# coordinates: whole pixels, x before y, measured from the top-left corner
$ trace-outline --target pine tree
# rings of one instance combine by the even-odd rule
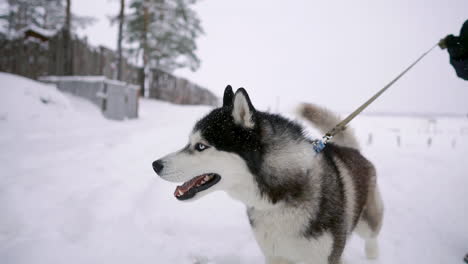
[[[0,18],[3,22],[3,31],[10,35],[14,35],[14,33],[26,27],[31,25],[45,29],[52,30],[58,30],[66,26],[67,16],[67,7],[66,3],[71,0],[7,0],[4,7],[0,12]],[[84,16],[77,16],[70,12],[69,16],[72,31],[78,28],[82,28],[90,25],[96,20],[92,18]]]
[[[45,29],[53,30],[57,30],[61,28],[65,17],[64,10],[64,5],[62,0],[39,0],[41,6],[36,8],[42,12],[42,18],[37,25]]]
[[[151,68],[156,67],[171,72],[177,68],[188,67],[192,70],[198,69],[200,62],[195,53],[197,47],[196,40],[203,32],[200,20],[191,6],[198,0],[130,0],[130,13],[127,15],[125,37],[125,41],[129,44],[134,55],[142,57],[145,68]]]
[[[11,34],[31,24],[38,24],[41,16],[37,9],[39,4],[36,2],[29,3],[31,2],[27,0],[7,0],[3,7],[1,11],[0,19],[4,22],[3,24],[6,28],[7,33]]]

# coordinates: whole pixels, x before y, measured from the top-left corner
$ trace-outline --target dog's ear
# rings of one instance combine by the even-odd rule
[[[245,89],[243,88],[239,88],[234,96],[232,115],[236,123],[244,127],[249,128],[253,128],[254,124],[255,110]]]
[[[233,101],[234,95],[232,88],[229,84],[225,89],[223,99],[223,107],[229,107],[233,105]]]

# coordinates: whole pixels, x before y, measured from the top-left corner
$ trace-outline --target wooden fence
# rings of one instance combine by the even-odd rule
[[[68,76],[77,75],[81,76],[90,75],[95,75],[104,76],[110,79],[116,79],[117,73],[117,57],[115,52],[102,46],[97,48],[90,46],[85,39],[81,39],[75,36],[72,36],[65,31],[60,31],[56,35],[46,38],[41,39],[26,35],[22,37],[14,39],[0,39],[0,71],[8,72],[36,79],[41,76]],[[130,64],[125,58],[123,61],[123,81],[134,84],[142,84],[142,72],[141,68]]]
[[[186,104],[197,105],[202,104],[216,106],[219,104],[218,98],[209,91],[185,79],[176,77],[173,75],[157,69],[153,69],[151,72],[151,79],[148,97],[163,100],[178,104]]]
[[[3,38],[0,41],[0,71],[8,72],[24,76],[35,79],[42,75],[47,74],[48,60],[49,54],[47,44],[39,41],[33,41],[18,39],[10,40]]]
[[[86,39],[81,39],[63,30],[52,36],[34,37],[38,34],[25,35],[15,39],[0,38],[0,71],[21,75],[34,79],[44,76],[104,76],[109,79],[117,79],[117,53],[105,47],[94,47],[88,44]],[[149,97],[168,101],[180,104],[196,104],[217,105],[217,98],[211,92],[186,80],[158,70],[152,70],[152,76],[149,91]],[[130,64],[127,59],[123,59],[122,81],[142,87],[144,83],[144,74],[142,68]],[[163,79],[169,81],[164,83]]]

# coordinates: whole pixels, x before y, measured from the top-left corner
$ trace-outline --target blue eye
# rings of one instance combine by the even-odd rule
[[[208,148],[209,148],[209,147],[201,143],[197,143],[195,146],[195,150],[199,151],[200,152]]]

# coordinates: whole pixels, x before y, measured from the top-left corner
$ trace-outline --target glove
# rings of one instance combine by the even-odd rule
[[[457,46],[458,44],[459,46],[459,38],[454,36],[455,35],[449,35],[444,38],[440,40],[438,44],[441,49],[452,48]]]

